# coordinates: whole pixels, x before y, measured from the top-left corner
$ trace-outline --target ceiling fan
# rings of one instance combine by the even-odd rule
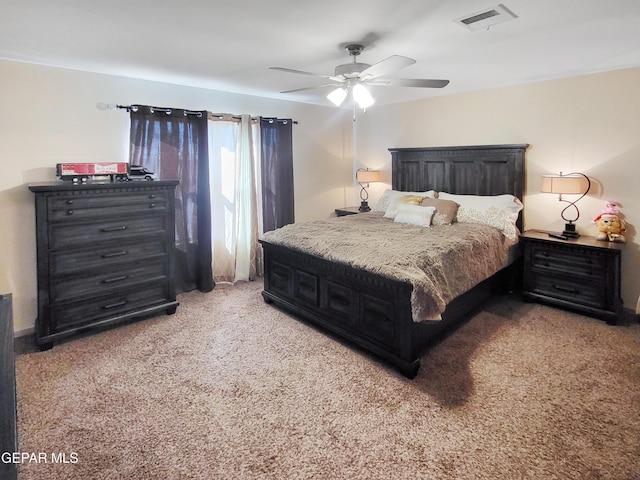
[[[268,67],[272,69],[292,73],[320,77],[332,81],[332,83],[287,90],[280,93],[290,93],[333,86],[338,87],[331,91],[326,97],[339,107],[346,98],[350,91],[354,100],[361,108],[365,109],[374,103],[374,99],[366,86],[414,87],[423,88],[442,88],[449,84],[449,80],[421,79],[406,79],[384,78],[384,76],[413,64],[417,61],[404,56],[394,55],[372,65],[357,62],[357,56],[361,54],[364,49],[363,44],[348,44],[345,48],[353,58],[353,62],[336,66],[334,75],[326,75],[281,67]]]

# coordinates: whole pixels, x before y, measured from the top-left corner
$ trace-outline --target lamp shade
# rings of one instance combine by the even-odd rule
[[[567,175],[542,175],[541,192],[545,193],[564,194],[583,194],[587,192],[589,188],[589,180],[585,176],[578,174],[571,174]]]
[[[381,181],[381,176],[379,171],[367,170],[361,170],[356,171],[356,178],[357,182],[362,183],[368,183],[377,182]]]
[[[353,88],[352,92],[353,98],[360,108],[364,109],[374,104],[375,102],[371,94],[366,87],[362,84],[358,83]]]
[[[334,105],[339,106],[342,104],[347,96],[347,90],[343,88],[337,88],[328,94],[327,97]]]

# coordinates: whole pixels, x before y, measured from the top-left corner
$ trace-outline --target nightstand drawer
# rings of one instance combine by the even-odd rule
[[[596,308],[606,308],[606,292],[599,283],[581,281],[577,280],[573,277],[565,277],[557,275],[551,275],[541,274],[534,272],[530,278],[530,288],[532,292],[583,305],[587,305]]]
[[[551,273],[563,273],[598,279],[602,277],[606,262],[604,256],[596,253],[583,251],[579,249],[570,249],[563,246],[553,245],[541,245],[535,244],[531,246],[531,265],[534,269]]]

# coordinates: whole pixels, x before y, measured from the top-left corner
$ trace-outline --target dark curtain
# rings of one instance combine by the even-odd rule
[[[262,117],[260,121],[261,137],[261,172],[262,182],[263,228],[265,232],[272,230],[294,222],[294,188],[293,165],[292,130],[293,121],[289,119],[279,119]]]
[[[178,292],[190,291],[197,289],[204,292],[211,291],[215,285],[212,274],[211,229],[208,158],[207,112],[134,105],[130,110],[131,125],[130,136],[130,165],[141,165],[158,174],[160,180],[180,180],[175,192],[176,204],[176,288]]]

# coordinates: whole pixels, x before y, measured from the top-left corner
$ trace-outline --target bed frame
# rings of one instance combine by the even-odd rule
[[[395,367],[408,378],[415,378],[420,366],[420,358],[426,349],[441,332],[462,319],[491,295],[495,288],[508,288],[513,280],[519,261],[456,298],[448,305],[440,321],[413,322],[411,314],[411,285],[281,246],[262,241],[265,265],[263,298],[268,303],[272,303],[372,353]],[[527,144],[513,145],[471,146],[427,148],[391,148],[393,190],[410,191],[434,190],[458,194],[493,195],[509,193],[522,199],[524,191],[524,160]],[[517,225],[522,230],[523,220],[521,215]]]

